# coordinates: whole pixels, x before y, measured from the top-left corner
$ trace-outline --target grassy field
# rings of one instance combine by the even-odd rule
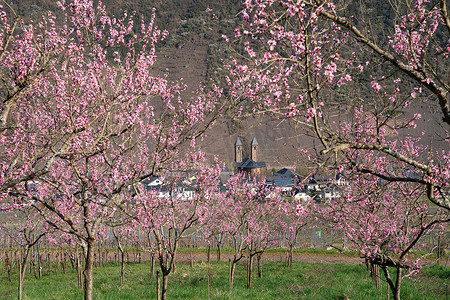
[[[202,262],[197,262],[192,269],[189,265],[177,265],[176,273],[169,276],[168,299],[329,299],[388,299],[389,290],[385,282],[380,290],[376,289],[364,265],[324,264],[317,264],[294,262],[290,269],[286,269],[281,262],[274,263],[268,262],[263,265],[263,278],[258,278],[255,270],[252,289],[246,289],[246,272],[244,264],[239,264],[236,271],[234,289],[232,294],[228,294],[228,262],[212,262],[210,266]],[[149,273],[149,262],[138,264],[131,263],[126,265],[125,285],[120,286],[119,282],[120,272],[119,268],[113,265],[94,270],[94,299],[156,299],[155,278],[151,279]],[[24,288],[24,299],[83,299],[83,293],[77,289],[77,282],[76,273],[70,270],[65,273],[46,272],[41,279],[35,279],[33,275],[27,272]],[[445,268],[441,266],[435,266],[424,269],[420,275],[413,281],[405,278],[402,290],[402,299],[450,299],[450,268]],[[17,298],[17,271],[13,275],[13,283],[8,282],[5,269],[0,269],[0,299],[12,299]],[[208,290],[209,279],[212,284]]]

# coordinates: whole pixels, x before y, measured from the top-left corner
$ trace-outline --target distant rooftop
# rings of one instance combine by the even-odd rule
[[[284,168],[280,170],[273,174],[275,176],[287,178],[291,178],[296,176],[295,173],[290,170],[286,168]]]
[[[292,185],[293,183],[291,178],[274,178],[273,181],[273,185],[279,187]]]

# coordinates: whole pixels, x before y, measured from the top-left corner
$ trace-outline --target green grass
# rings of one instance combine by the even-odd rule
[[[254,271],[253,286],[249,291],[246,287],[246,272],[244,263],[237,265],[233,294],[228,294],[228,262],[212,262],[209,268],[206,263],[198,262],[191,269],[189,265],[177,265],[175,274],[169,275],[168,299],[208,299],[208,276],[211,281],[210,299],[388,299],[388,287],[384,282],[380,291],[376,289],[364,265],[326,264],[315,264],[295,262],[290,269],[286,269],[282,262],[268,262],[263,265],[263,279],[258,278],[256,267]],[[131,263],[126,265],[125,285],[119,286],[119,280],[120,272],[119,268],[111,264],[107,267],[94,269],[94,299],[155,299],[155,278],[151,279],[149,275],[149,263],[137,264]],[[75,271],[69,270],[64,275],[61,271],[56,274],[52,271],[46,271],[41,279],[35,279],[33,275],[27,272],[24,286],[24,299],[83,299],[83,292],[77,289],[77,280]],[[402,287],[402,299],[450,299],[450,269],[442,266],[435,266],[424,269],[415,281],[404,279]],[[0,299],[12,299],[17,298],[17,270],[13,274],[13,282],[9,283],[4,269],[0,269]]]

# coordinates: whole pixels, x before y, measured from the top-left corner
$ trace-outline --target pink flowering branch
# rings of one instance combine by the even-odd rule
[[[448,150],[448,133],[443,132],[444,140],[438,150],[420,150],[421,155],[417,155],[421,142],[416,140],[416,150],[408,146],[412,129],[417,127],[422,116],[415,105],[425,97],[425,88],[439,103],[443,124],[449,124],[448,85],[445,81],[446,73],[438,65],[445,65],[450,49],[447,36],[437,34],[442,26],[447,27],[448,15],[445,1],[440,1],[440,8],[427,1],[418,1],[411,5],[405,4],[405,12],[392,22],[392,28],[382,27],[392,35],[377,32],[369,33],[370,27],[360,20],[365,17],[364,12],[355,11],[355,16],[344,16],[333,1],[285,1],[281,3],[246,1],[242,15],[244,24],[234,40],[230,39],[230,47],[242,47],[247,53],[243,59],[238,55],[233,56],[228,67],[229,73],[227,81],[232,97],[247,99],[241,103],[249,105],[255,113],[263,113],[294,122],[318,139],[322,149],[313,149],[322,156],[315,160],[321,165],[333,164],[353,170],[365,170],[395,181],[413,181],[403,175],[389,176],[378,170],[375,165],[370,166],[360,157],[350,153],[361,153],[392,159],[402,166],[421,170],[420,180],[414,182],[427,188],[427,196],[434,204],[450,209],[448,191]],[[366,58],[373,55],[389,67],[378,67]],[[346,101],[335,100],[341,92]]]

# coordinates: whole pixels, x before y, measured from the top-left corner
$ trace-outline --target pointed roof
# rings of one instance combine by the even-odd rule
[[[239,137],[237,137],[237,139],[235,143],[235,146],[242,146],[242,143]]]
[[[295,177],[295,173],[290,170],[286,168],[284,168],[280,170],[273,175],[276,176],[283,177],[287,178],[290,178]]]
[[[259,145],[255,137],[254,137],[251,143],[251,146],[254,146]]]

